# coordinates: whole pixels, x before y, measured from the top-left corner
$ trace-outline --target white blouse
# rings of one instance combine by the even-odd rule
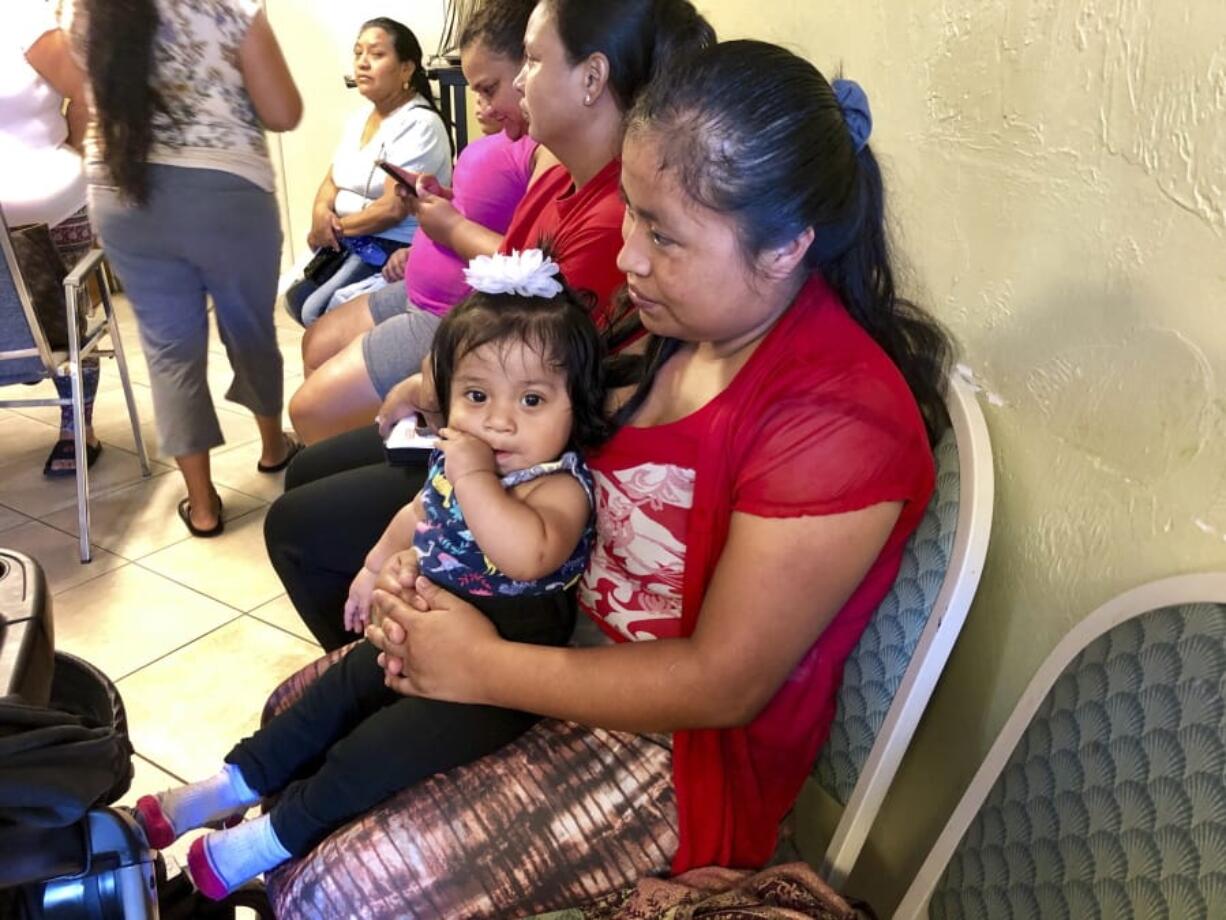
[[[333,209],[342,217],[359,212],[382,195],[387,176],[375,163],[385,160],[411,171],[434,174],[445,187],[451,185],[452,165],[448,136],[442,120],[422,98],[415,97],[384,117],[379,128],[366,144],[362,144],[362,135],[372,108],[368,106],[353,114],[346,123],[333,159],[332,179],[338,190]],[[380,232],[378,236],[410,244],[417,227],[417,219],[410,217],[395,226]]]
[[[9,226],[39,221],[54,227],[86,205],[86,187],[81,156],[67,144],[68,126],[60,111],[64,98],[33,69],[25,55],[44,35],[58,28],[46,0],[5,0],[3,36],[0,40],[0,203]]]

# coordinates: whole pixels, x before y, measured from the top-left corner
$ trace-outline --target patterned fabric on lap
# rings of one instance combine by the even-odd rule
[[[280,920],[358,918],[366,919],[524,916],[586,902],[637,883],[643,877],[665,874],[678,842],[668,738],[585,729],[572,723],[544,720],[500,752],[404,791],[328,838],[306,858],[287,863],[268,877],[269,896]],[[323,657],[287,679],[271,696],[265,708],[265,718],[290,705],[316,677],[342,657],[352,645]]]

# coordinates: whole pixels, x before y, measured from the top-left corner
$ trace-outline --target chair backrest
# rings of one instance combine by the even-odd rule
[[[0,209],[0,385],[42,378],[54,372],[54,361],[52,353],[36,317],[29,291],[22,276],[5,218]]]
[[[1135,589],[1099,608],[1062,640],[1032,680],[903,900],[896,917],[977,918],[1168,918],[1194,920],[1226,917],[1226,573],[1179,576]]]
[[[907,545],[899,574],[846,664],[830,736],[818,757],[812,780],[844,808],[822,859],[821,873],[836,889],[844,883],[859,853],[964,622],[981,575],[991,527],[994,492],[993,462],[987,427],[972,387],[956,376],[949,383],[947,402],[952,425],[935,450],[937,477],[935,493],[920,524]]]

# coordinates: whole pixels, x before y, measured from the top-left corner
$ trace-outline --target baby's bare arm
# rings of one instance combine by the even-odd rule
[[[396,552],[411,548],[417,524],[425,518],[420,491],[417,496],[397,513],[374,546],[367,555],[365,565],[370,571],[377,574],[388,559]]]
[[[560,568],[575,550],[589,521],[591,509],[587,494],[580,483],[569,473],[554,473],[510,490],[503,489],[496,472],[478,471],[461,477],[453,486],[475,541],[492,563],[507,576],[520,581],[530,581],[544,577]]]

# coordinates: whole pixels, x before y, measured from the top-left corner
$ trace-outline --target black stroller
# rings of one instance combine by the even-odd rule
[[[42,570],[31,558],[0,548],[0,917],[64,920],[140,920],[144,918],[233,918],[235,906],[251,907],[260,917],[272,917],[261,886],[247,886],[219,905],[203,900],[182,873],[168,879],[162,857],[150,849],[140,827],[126,810],[109,806],[127,792],[133,774],[123,702],[114,683],[87,662],[54,650],[52,607]]]

